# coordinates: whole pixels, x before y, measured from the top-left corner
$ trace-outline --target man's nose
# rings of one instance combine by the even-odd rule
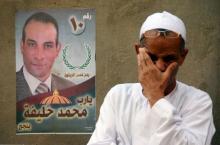
[[[43,47],[39,46],[38,46],[35,52],[35,58],[39,60],[45,59],[44,58],[45,56]]]
[[[163,59],[159,59],[154,62],[156,66],[161,72],[165,72],[167,67],[167,63],[162,60]]]

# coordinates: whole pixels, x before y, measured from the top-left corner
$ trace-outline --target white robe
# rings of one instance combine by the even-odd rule
[[[100,109],[100,114],[96,126],[96,128],[91,137],[88,145],[210,145],[215,129],[213,122],[212,109],[212,101],[207,93],[193,87],[184,84],[178,81],[175,89],[169,94],[155,103],[152,108],[151,108],[147,99],[142,95],[142,88],[139,83],[133,84],[121,84],[114,87],[109,91]]]

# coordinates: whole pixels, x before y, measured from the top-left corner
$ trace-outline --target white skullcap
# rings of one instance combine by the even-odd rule
[[[182,20],[176,16],[168,12],[165,11],[161,13],[155,13],[147,17],[147,18],[143,24],[142,25],[140,31],[140,39],[142,35],[142,34],[149,30],[156,29],[160,29],[158,28],[170,30],[177,33],[181,34],[181,35],[185,42],[186,40],[186,29],[184,24]]]

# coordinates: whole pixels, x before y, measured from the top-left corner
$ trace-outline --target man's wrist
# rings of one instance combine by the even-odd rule
[[[149,94],[144,91],[144,89],[142,89],[142,93],[148,100],[151,106],[151,107],[159,100],[164,97],[164,93],[160,92],[155,93],[153,94]]]

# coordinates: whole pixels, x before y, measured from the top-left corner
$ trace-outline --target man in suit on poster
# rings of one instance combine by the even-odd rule
[[[60,90],[70,87],[75,85],[72,82],[55,75],[55,74],[51,73],[52,68],[55,60],[59,54],[61,48],[61,44],[60,44],[58,39],[59,35],[58,25],[56,20],[48,14],[43,12],[38,12],[29,17],[26,21],[23,27],[22,35],[22,39],[20,43],[21,52],[23,56],[23,60],[24,64],[18,72],[16,72],[16,90],[17,102],[27,97],[55,90],[55,89]]]

